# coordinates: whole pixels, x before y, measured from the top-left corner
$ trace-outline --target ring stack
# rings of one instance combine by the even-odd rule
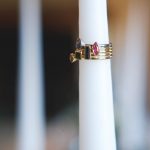
[[[111,42],[110,44],[98,44],[96,41],[93,45],[87,44],[85,44],[78,38],[76,42],[76,47],[75,52],[70,54],[70,62],[72,63],[78,60],[97,60],[110,59],[112,56],[112,46]]]

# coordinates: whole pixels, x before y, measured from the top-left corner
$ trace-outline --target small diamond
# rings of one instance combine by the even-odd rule
[[[97,43],[98,42],[95,42],[92,47],[93,51],[93,52],[94,55],[98,55],[99,53],[99,47]]]
[[[76,49],[82,48],[81,47],[81,42],[80,38],[77,38],[76,43]]]

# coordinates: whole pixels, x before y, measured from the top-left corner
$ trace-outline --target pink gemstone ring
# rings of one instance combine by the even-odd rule
[[[86,44],[82,41],[81,40],[79,37],[76,42],[76,47],[75,52],[70,54],[70,60],[72,63],[78,60],[97,60],[110,59],[112,56],[112,45],[111,43],[107,44],[99,44],[96,42],[93,43],[95,44]]]

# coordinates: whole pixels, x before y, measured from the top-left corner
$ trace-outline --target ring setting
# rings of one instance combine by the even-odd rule
[[[98,44],[97,42],[93,42],[95,43],[91,45],[92,44],[84,44],[79,37],[76,41],[76,48],[74,52],[70,54],[70,61],[71,63],[75,62],[79,60],[97,60],[110,59],[112,56],[112,43],[106,44]]]

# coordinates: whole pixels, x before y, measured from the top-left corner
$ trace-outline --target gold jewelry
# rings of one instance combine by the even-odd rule
[[[112,56],[112,46],[111,42],[110,44],[98,44],[96,41],[93,45],[87,44],[83,44],[83,42],[78,38],[76,42],[76,48],[75,52],[70,54],[70,59],[71,63],[72,63],[78,60],[85,60],[83,59],[92,60],[97,60],[110,59]]]

